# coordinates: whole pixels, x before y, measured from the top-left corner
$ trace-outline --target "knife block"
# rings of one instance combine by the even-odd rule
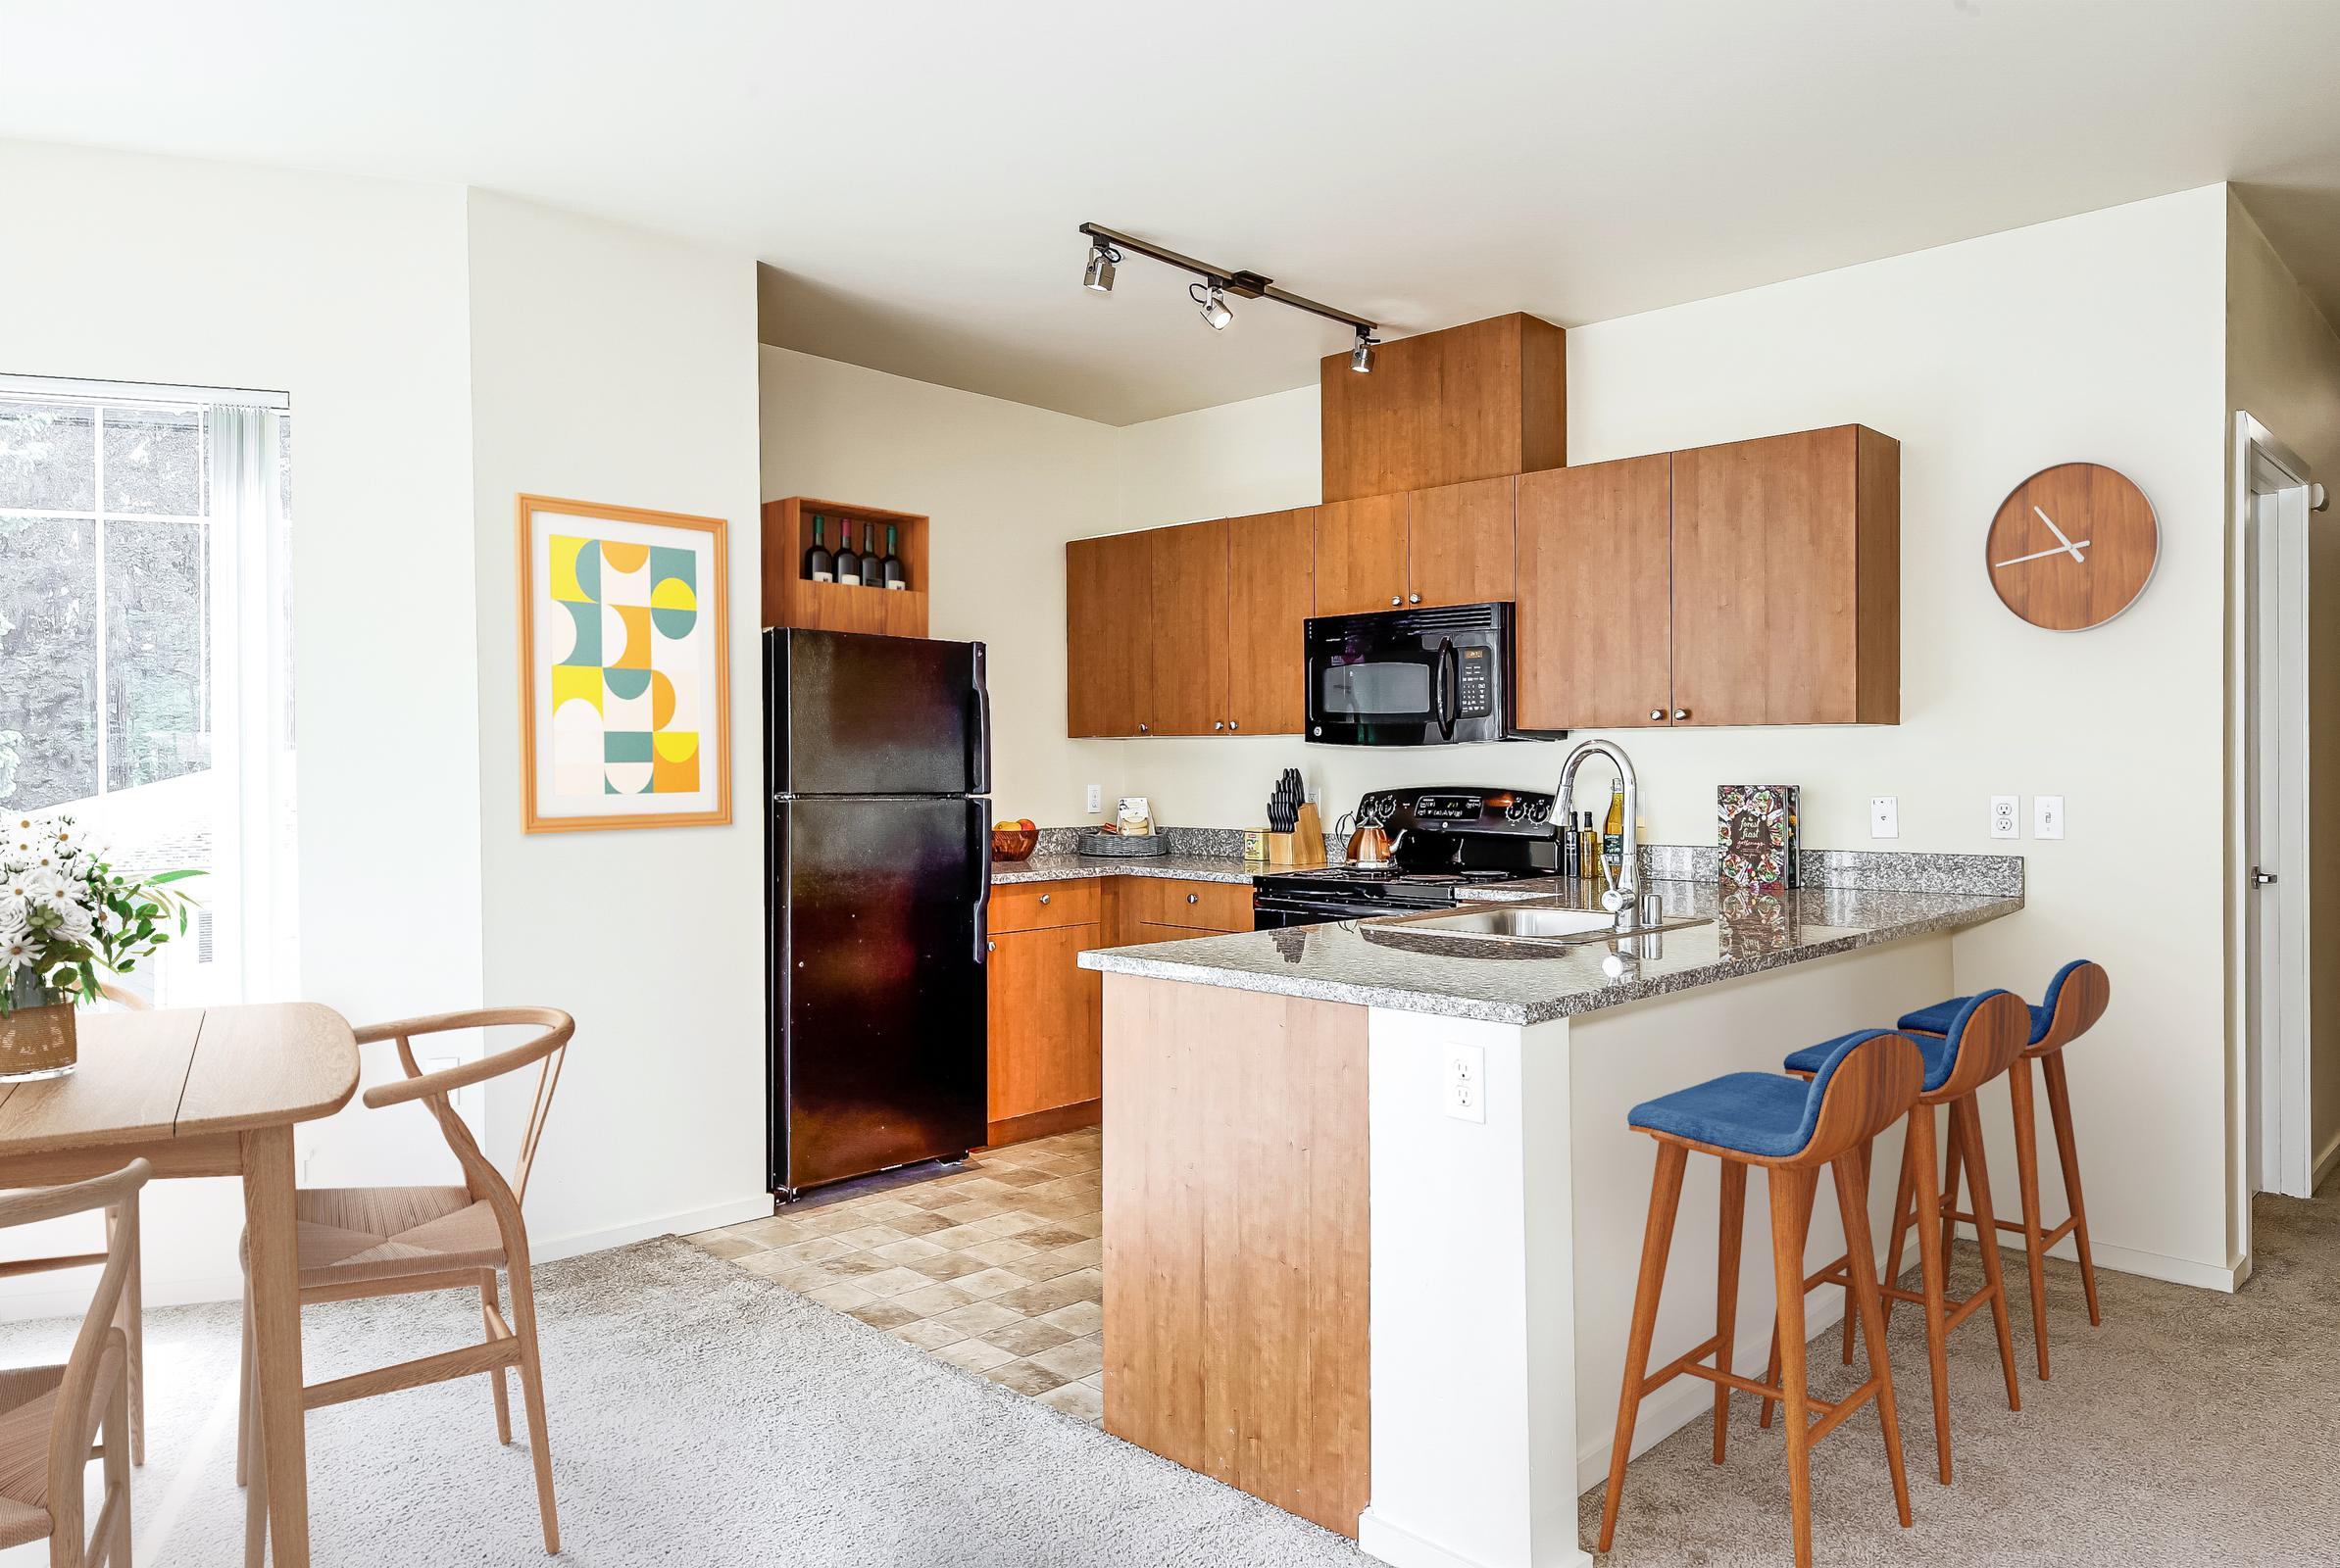
[[[1325,864],[1326,858],[1323,834],[1318,808],[1315,805],[1303,803],[1296,812],[1294,830],[1288,833],[1270,832],[1266,834],[1268,863],[1278,866],[1303,867]]]

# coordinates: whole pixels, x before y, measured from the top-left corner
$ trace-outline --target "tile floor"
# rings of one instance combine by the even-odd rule
[[[1102,1421],[1100,1133],[1090,1128],[977,1154],[964,1167],[925,1179],[880,1179],[802,1200],[776,1216],[690,1236],[701,1248],[1094,1426]]]

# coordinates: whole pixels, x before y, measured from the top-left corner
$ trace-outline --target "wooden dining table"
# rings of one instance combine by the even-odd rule
[[[332,1009],[309,1003],[81,1014],[77,1070],[64,1078],[0,1085],[0,1189],[49,1186],[109,1172],[142,1156],[158,1178],[239,1176],[244,1196],[259,1413],[265,1447],[271,1540],[278,1568],[308,1568],[310,1557],[295,1210],[294,1125],[331,1114],[349,1102],[359,1083],[359,1056],[351,1026]]]

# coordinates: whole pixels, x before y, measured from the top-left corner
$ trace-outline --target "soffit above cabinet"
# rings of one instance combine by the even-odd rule
[[[1347,353],[1328,356],[1320,363],[1322,499],[1329,502],[1431,488],[1559,466],[1566,463],[1566,354],[1563,328],[1522,313],[1513,314],[1391,342],[1376,348],[1370,374],[1352,371]]]

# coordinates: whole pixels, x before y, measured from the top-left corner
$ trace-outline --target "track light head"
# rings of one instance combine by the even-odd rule
[[[1357,327],[1355,344],[1351,355],[1350,368],[1356,373],[1369,373],[1371,369],[1372,350],[1379,341],[1366,327]]]
[[[1114,285],[1116,267],[1122,258],[1118,250],[1101,240],[1093,241],[1087,260],[1084,275],[1084,288],[1101,293],[1110,293]]]
[[[1207,286],[1198,282],[1189,285],[1190,297],[1198,303],[1202,318],[1215,329],[1223,330],[1232,320],[1232,312],[1226,303],[1222,284],[1214,278]]]

